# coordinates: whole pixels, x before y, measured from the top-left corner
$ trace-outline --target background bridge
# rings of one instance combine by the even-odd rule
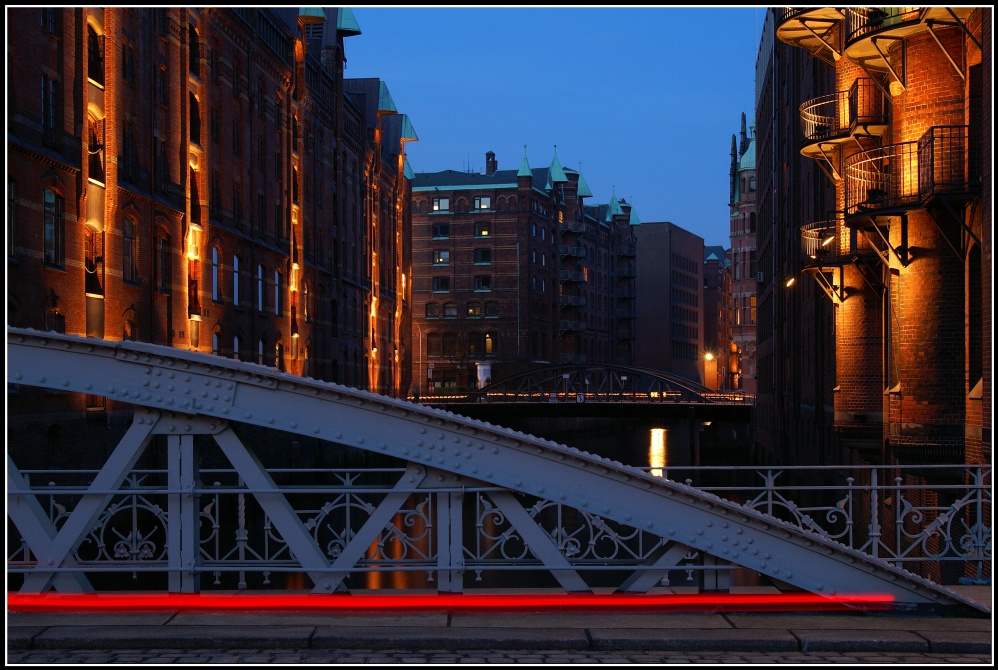
[[[407,570],[426,572],[439,592],[460,592],[471,585],[470,572],[524,570],[544,571],[565,592],[586,592],[607,581],[619,592],[646,593],[678,569],[697,574],[701,591],[725,591],[733,570],[747,569],[787,588],[834,599],[857,594],[885,597],[900,607],[933,606],[985,614],[987,609],[929,580],[828,537],[691,486],[585,452],[449,412],[228,359],[143,343],[113,342],[8,328],[8,384],[100,395],[134,405],[134,421],[95,471],[22,472],[8,450],[8,517],[17,533],[9,533],[8,572],[23,593],[92,591],[140,574],[163,577],[162,590],[188,593],[217,587],[232,576],[243,589],[259,575],[299,574],[317,594],[349,589],[351,575],[383,576]],[[253,435],[261,429],[309,439],[320,450],[360,449],[401,465],[360,471],[298,470],[271,465]],[[203,467],[213,448],[226,460],[228,469]],[[153,457],[159,467],[142,469],[142,459]],[[371,577],[364,586],[377,587],[380,577]],[[386,576],[380,587],[393,587]]]
[[[420,398],[422,404],[450,410],[484,420],[495,421],[512,412],[537,416],[592,416],[716,419],[749,420],[755,396],[743,391],[717,391],[678,375],[665,371],[614,365],[555,364],[537,367],[494,382],[468,394],[436,394]]]

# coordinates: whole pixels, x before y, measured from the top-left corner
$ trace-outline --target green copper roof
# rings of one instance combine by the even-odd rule
[[[579,177],[577,191],[578,197],[593,197],[593,195],[581,172],[581,164],[580,162]]]
[[[632,204],[630,214],[629,225],[640,225],[641,223],[636,213],[635,209]]]
[[[299,19],[305,23],[316,22],[323,22],[327,21],[325,12],[322,7],[299,7]]]
[[[569,181],[557,157],[556,146],[552,162],[549,169],[548,186],[549,189],[554,183],[565,182]]]
[[[615,188],[608,206],[606,220],[610,221],[614,215],[623,215],[624,213],[616,197]]]
[[[409,116],[406,114],[401,114],[402,119],[401,140],[406,141],[418,141],[418,137],[411,123]]]
[[[378,111],[397,112],[397,108],[385,82],[381,80],[379,91]]]
[[[411,166],[407,157],[404,161],[404,174],[405,178],[411,181],[414,179],[415,175],[414,171]]]
[[[755,140],[755,130],[753,124],[751,134],[749,137],[748,145],[742,155],[739,161],[739,170],[754,170],[756,167]]]
[[[339,7],[337,10],[337,31],[349,35],[356,35],[361,34],[361,30],[353,14],[352,10],[346,7]]]
[[[521,164],[517,173],[517,177],[528,177],[532,176],[531,168],[529,166],[526,153],[526,145],[524,145],[524,155]]]

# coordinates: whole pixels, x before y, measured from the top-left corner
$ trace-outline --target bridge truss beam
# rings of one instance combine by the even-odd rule
[[[303,378],[253,364],[144,343],[114,342],[8,328],[8,383],[102,395],[136,406],[135,420],[65,524],[56,532],[13,462],[8,458],[8,516],[17,526],[36,561],[29,569],[22,591],[84,589],[86,585],[71,555],[100,510],[118,489],[153,433],[183,436],[171,439],[170,492],[172,496],[169,563],[183,573],[171,582],[171,589],[194,590],[195,580],[182,576],[196,560],[194,506],[183,502],[184,491],[198,483],[186,435],[211,434],[287,544],[288,552],[322,593],[337,590],[390,517],[399,512],[401,496],[427,489],[436,497],[436,563],[428,566],[445,576],[440,590],[458,590],[462,565],[460,518],[463,492],[484,489],[539,561],[569,591],[588,590],[560,539],[558,527],[549,531],[537,525],[541,508],[548,503],[572,509],[603,529],[608,524],[656,539],[621,589],[645,591],[687,550],[704,555],[705,565],[740,566],[813,594],[831,597],[849,594],[884,594],[901,606],[934,605],[982,611],[982,607],[944,587],[830,539],[714,495],[577,449],[447,412],[335,384]],[[406,461],[406,470],[356,533],[325,544],[289,501],[292,492],[277,485],[264,466],[230,429],[235,422],[321,439],[330,450],[350,446]],[[523,497],[539,501],[529,510],[520,505]],[[704,587],[724,589],[723,579]]]

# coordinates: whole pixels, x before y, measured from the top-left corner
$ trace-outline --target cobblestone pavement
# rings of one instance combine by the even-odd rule
[[[993,666],[992,655],[870,652],[719,652],[605,651],[467,650],[455,651],[439,650],[405,651],[352,649],[348,650],[286,650],[264,649],[226,650],[184,650],[151,649],[147,650],[41,650],[7,651],[7,665],[154,664],[365,664],[548,664],[598,663],[615,664],[902,664],[922,665],[944,664]]]

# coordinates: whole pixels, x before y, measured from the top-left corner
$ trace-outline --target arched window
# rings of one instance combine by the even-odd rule
[[[275,360],[276,366],[279,370],[283,371],[285,370],[284,357],[284,348],[282,342],[277,342],[275,349]]]
[[[233,337],[233,358],[239,361],[240,357],[240,339],[238,335]]]
[[[220,339],[219,334],[216,330],[212,335],[212,353],[215,355],[220,355]]]
[[[257,363],[261,365],[265,365],[264,356],[265,348],[266,344],[264,339],[262,338],[258,340],[257,353]]]
[[[99,121],[92,117],[89,119],[88,170],[88,178],[101,184],[105,183],[104,154],[104,149],[102,139],[102,133]]]
[[[44,247],[43,261],[47,265],[62,267],[64,263],[65,224],[63,215],[64,205],[63,197],[46,187],[43,192],[43,225]]]
[[[497,334],[493,332],[486,332],[484,338],[484,354],[487,356],[493,356],[497,354]]]

